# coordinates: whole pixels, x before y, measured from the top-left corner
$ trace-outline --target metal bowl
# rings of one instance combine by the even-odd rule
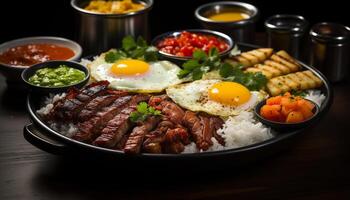
[[[77,23],[79,35],[79,42],[84,48],[85,55],[97,54],[118,46],[123,37],[130,35],[137,37],[138,35],[148,39],[149,35],[148,24],[148,14],[153,5],[153,0],[138,0],[134,2],[141,2],[145,4],[145,8],[139,11],[123,14],[106,14],[93,12],[83,9],[92,0],[71,0],[71,5],[76,11],[79,23]]]
[[[200,29],[189,29],[185,30],[180,30],[167,32],[160,35],[159,35],[153,39],[151,43],[152,45],[157,47],[158,43],[160,42],[166,38],[180,36],[181,32],[186,31],[192,33],[207,35],[211,35],[216,37],[224,41],[228,44],[228,49],[222,52],[220,52],[220,56],[223,57],[228,56],[230,52],[234,46],[234,41],[227,35],[226,34],[210,30]],[[178,56],[167,53],[161,51],[157,51],[162,59],[165,59],[181,65],[184,62],[192,58],[193,57],[185,56]]]
[[[259,10],[253,5],[241,2],[231,1],[223,1],[221,2],[214,2],[202,5],[195,10],[195,17],[200,23],[202,27],[207,29],[219,31],[225,33],[231,37],[237,42],[241,42],[254,43],[255,22],[259,19]],[[249,15],[250,17],[244,20],[228,22],[214,21],[208,18],[211,15],[224,12],[228,12],[229,11],[237,11],[245,13]]]
[[[30,90],[35,93],[45,95],[45,94],[54,93],[59,93],[66,92],[69,88],[73,87],[77,88],[81,88],[89,81],[90,77],[89,71],[87,68],[80,64],[76,62],[68,61],[46,61],[48,62],[39,63],[28,68],[23,71],[21,75],[22,79]],[[47,87],[35,85],[29,82],[29,78],[35,74],[37,70],[48,67],[51,68],[55,68],[61,65],[65,65],[72,68],[77,69],[84,72],[85,76],[85,78],[79,82],[77,83],[65,86],[53,87]]]
[[[312,112],[313,112],[313,116],[310,118],[304,121],[297,123],[287,123],[272,121],[267,119],[262,116],[261,117],[260,111],[263,105],[264,106],[266,104],[266,100],[259,102],[256,106],[254,110],[254,113],[258,120],[269,127],[270,127],[275,130],[282,132],[300,129],[305,128],[313,124],[314,121],[318,119],[318,117],[320,109],[318,105],[314,102],[309,100],[307,100],[315,106]]]
[[[77,60],[81,57],[82,51],[82,49],[80,45],[75,42],[74,41],[63,38],[57,37],[49,37],[46,36],[42,37],[30,37],[18,39],[6,42],[0,45],[0,54],[6,51],[11,48],[23,45],[30,44],[52,44],[66,47],[74,51],[75,55],[69,59],[68,60],[68,61],[72,61]],[[22,83],[21,80],[21,75],[22,71],[26,69],[26,68],[30,66],[16,66],[3,63],[0,63],[0,71],[6,78],[8,83]]]

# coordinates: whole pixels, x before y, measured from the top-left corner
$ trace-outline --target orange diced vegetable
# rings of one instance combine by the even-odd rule
[[[286,122],[289,123],[296,123],[304,121],[304,118],[302,113],[298,111],[293,111],[289,113],[286,119]]]
[[[281,106],[282,105],[265,105],[261,108],[260,113],[264,118],[275,121],[279,121],[281,117],[281,112],[280,114]]]
[[[301,122],[312,117],[314,114],[312,111],[315,105],[309,101],[299,96],[294,96],[287,92],[283,96],[279,96],[271,97],[266,100],[266,105],[263,106],[260,111],[260,115],[269,120],[280,122],[295,123]]]
[[[313,115],[313,114],[312,110],[308,109],[310,108],[306,106],[301,106],[300,108],[299,106],[299,111],[302,113],[304,118],[307,119],[311,118]]]
[[[274,96],[276,97],[272,97],[266,100],[266,104],[269,105],[280,105],[281,103],[282,96]]]

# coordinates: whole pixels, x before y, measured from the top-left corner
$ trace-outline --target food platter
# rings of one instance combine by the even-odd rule
[[[179,166],[183,164],[190,164],[197,165],[214,162],[217,164],[222,163],[239,164],[259,160],[279,152],[283,149],[287,148],[299,135],[307,134],[307,129],[316,124],[329,109],[332,103],[333,97],[333,93],[330,84],[323,74],[313,67],[300,62],[303,68],[311,71],[323,81],[323,86],[320,88],[325,97],[324,101],[320,108],[319,113],[311,123],[306,125],[301,129],[287,131],[282,133],[277,132],[273,132],[274,137],[259,143],[254,144],[243,147],[217,151],[183,154],[156,154],[144,153],[133,155],[125,154],[123,151],[104,148],[88,144],[72,139],[61,134],[49,127],[36,112],[40,107],[42,96],[30,93],[27,100],[27,107],[32,123],[24,126],[24,136],[29,142],[45,151],[56,154],[71,155],[78,155],[81,157],[92,157],[100,159],[115,160],[115,161],[126,160],[137,162],[158,163],[167,163],[172,162],[175,166]],[[247,51],[258,47],[242,43],[238,43],[238,46],[241,51]]]

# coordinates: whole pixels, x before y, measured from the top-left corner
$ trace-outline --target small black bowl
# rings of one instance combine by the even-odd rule
[[[234,46],[234,41],[227,35],[223,33],[215,31],[203,29],[186,29],[188,30],[183,30],[173,31],[167,32],[160,35],[159,35],[152,40],[151,44],[157,48],[158,44],[166,38],[177,37],[184,31],[185,31],[198,34],[215,36],[221,40],[225,41],[228,45],[228,49],[222,52],[221,51],[219,56],[224,57],[229,55]],[[159,50],[158,52],[161,58],[164,59],[171,61],[177,64],[181,65],[188,60],[189,60],[193,57],[189,56],[178,56],[163,52]]]
[[[57,93],[66,92],[68,88],[74,87],[79,89],[83,87],[89,80],[90,76],[89,71],[86,67],[76,62],[70,61],[48,61],[46,62],[40,63],[32,66],[24,70],[21,75],[22,79],[25,83],[29,89],[30,89],[34,92],[43,93],[47,94],[48,93]],[[65,65],[69,67],[77,69],[83,71],[85,74],[85,78],[81,81],[72,85],[55,87],[50,87],[38,86],[33,84],[28,81],[30,77],[34,75],[37,70],[48,67],[51,68],[55,68],[60,66],[61,65]]]
[[[298,129],[302,129],[306,128],[311,125],[315,123],[312,123],[319,118],[319,113],[320,109],[318,105],[314,102],[307,99],[305,99],[315,105],[314,109],[311,111],[315,114],[312,117],[304,121],[297,123],[289,123],[277,122],[269,120],[265,118],[260,115],[260,110],[262,106],[266,104],[266,100],[259,102],[255,107],[254,112],[258,120],[269,127],[270,127],[275,130],[280,132],[297,130]]]

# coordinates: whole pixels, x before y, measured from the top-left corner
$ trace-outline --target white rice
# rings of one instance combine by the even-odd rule
[[[40,109],[36,111],[38,115],[42,116],[42,117],[46,115],[50,112],[54,105],[53,104],[57,101],[65,97],[66,95],[66,93],[61,93],[63,94],[55,94],[57,95],[49,94],[49,96],[45,98],[44,105],[46,106],[44,106]]]
[[[49,114],[53,107],[54,107],[54,103],[63,98],[66,96],[66,93],[61,93],[63,94],[55,94],[57,95],[50,94],[44,101],[44,106],[40,109],[36,111],[39,116],[43,117],[48,114]],[[66,136],[70,137],[74,135],[78,130],[76,126],[72,123],[66,124],[53,122],[49,122],[50,127],[54,130]]]
[[[319,106],[321,106],[326,97],[325,96],[323,93],[322,95],[320,90],[308,90],[306,95],[305,98],[306,99],[310,100],[314,102]]]
[[[81,59],[80,64],[86,67],[88,67],[88,65],[92,63],[92,61],[87,59]]]
[[[217,151],[236,148],[246,146],[264,141],[273,137],[270,128],[268,128],[261,123],[255,120],[253,112],[243,111],[237,116],[232,116],[228,118],[222,128],[217,131],[225,140],[225,146],[223,146],[217,142],[215,138],[212,138],[213,144],[207,151]],[[196,147],[197,146],[193,143],[185,146],[185,149],[183,153],[192,153],[199,152]]]

